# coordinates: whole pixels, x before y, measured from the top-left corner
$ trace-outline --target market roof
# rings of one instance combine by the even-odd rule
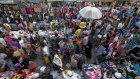
[[[26,0],[29,2],[37,4],[40,2],[37,0]]]

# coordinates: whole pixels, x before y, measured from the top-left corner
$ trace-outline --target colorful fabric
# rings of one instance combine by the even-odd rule
[[[33,14],[33,9],[32,8],[28,8],[30,14]]]

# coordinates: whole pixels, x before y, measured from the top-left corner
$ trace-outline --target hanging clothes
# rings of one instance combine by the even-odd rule
[[[57,13],[57,9],[55,7],[54,9],[54,13]]]
[[[38,9],[36,8],[33,9],[35,10],[33,11],[38,12]]]
[[[41,12],[41,8],[37,8],[38,12]]]
[[[24,11],[26,15],[27,13],[26,8],[24,8]]]
[[[29,12],[29,13],[33,15],[33,9],[32,8],[28,8]]]
[[[68,12],[67,11],[67,8],[64,8],[64,13]]]
[[[28,14],[30,14],[28,8],[26,8],[27,15]]]

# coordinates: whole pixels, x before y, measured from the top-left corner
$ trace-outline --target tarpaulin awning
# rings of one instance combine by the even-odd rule
[[[46,0],[49,2],[53,2],[62,1],[64,0]]]
[[[3,4],[16,4],[20,3],[20,0],[0,0],[0,3]]]
[[[115,0],[99,0],[97,1],[106,2],[113,2]]]
[[[32,3],[38,4],[40,2],[37,0],[26,0]]]
[[[70,1],[78,1],[76,0],[63,0],[67,2]]]
[[[88,1],[92,2],[99,1],[97,0],[75,0],[78,1],[87,1],[88,3]]]

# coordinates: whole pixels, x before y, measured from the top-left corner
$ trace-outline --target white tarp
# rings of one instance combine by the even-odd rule
[[[76,0],[63,0],[67,2],[68,1],[78,1]]]
[[[13,2],[15,0],[0,0],[0,2]]]
[[[97,0],[75,0],[78,1],[91,1],[89,2],[99,1]]]
[[[53,2],[62,1],[64,0],[46,0],[49,2]]]
[[[3,4],[15,4],[21,1],[19,0],[0,0],[0,3]]]

